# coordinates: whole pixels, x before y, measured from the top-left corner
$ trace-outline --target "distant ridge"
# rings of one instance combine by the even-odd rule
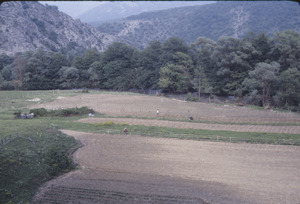
[[[241,38],[250,32],[264,32],[270,35],[276,32],[291,29],[300,32],[300,7],[298,3],[286,1],[275,1],[271,2],[263,1],[246,1],[244,2],[220,2],[199,6],[195,6],[175,8],[162,11],[146,12],[141,14],[128,17],[119,21],[109,23],[105,23],[99,26],[98,30],[115,36],[121,39],[121,41],[133,46],[140,48],[147,46],[150,41],[157,40],[165,40],[172,36],[176,36],[182,38],[188,43],[195,42],[197,38],[201,36],[216,40],[222,36],[231,36]]]

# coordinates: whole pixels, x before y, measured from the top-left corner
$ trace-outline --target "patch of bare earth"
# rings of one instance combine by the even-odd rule
[[[132,95],[92,94],[84,94],[76,96],[63,98],[48,103],[33,105],[28,108],[38,108],[43,107],[47,109],[56,109],[86,106],[93,109],[98,112],[113,116],[127,116],[152,117],[156,117],[156,110],[159,109],[160,117],[180,119],[188,119],[191,115],[195,120],[208,121],[239,123],[300,123],[300,116],[293,113],[272,111],[268,110],[258,110],[250,108],[228,105],[218,105],[202,103],[187,102],[163,97],[159,97],[142,95]]]
[[[79,169],[47,183],[35,197],[34,203],[204,203],[208,202],[213,203],[298,203],[300,199],[300,171],[300,148],[295,146],[241,144],[206,142],[161,138],[144,137],[131,135],[110,135],[79,132],[64,130],[63,132],[74,137],[82,142],[84,146],[75,152],[74,158],[79,164]]]
[[[38,192],[34,199],[34,203],[171,203],[269,203],[300,203],[300,147],[294,146],[267,145],[257,144],[244,144],[182,140],[166,138],[156,138],[131,135],[109,135],[78,132],[63,129],[63,132],[74,137],[82,142],[84,146],[74,153],[74,160],[78,162],[79,169],[49,182]],[[53,102],[33,106],[29,108],[37,108],[41,107],[53,109],[87,106],[101,113],[112,116],[125,116],[156,117],[156,109],[160,111],[159,117],[186,119],[191,116],[196,120],[207,121],[241,123],[261,123],[261,125],[235,125],[199,123],[156,120],[147,120],[123,118],[92,118],[82,119],[81,122],[94,122],[98,123],[111,120],[117,123],[184,128],[189,128],[251,132],[299,133],[299,126],[269,126],[263,123],[300,123],[300,118],[298,114],[261,110],[231,106],[219,106],[211,104],[183,102],[162,97],[158,97],[138,95],[85,94],[73,97],[62,98]]]

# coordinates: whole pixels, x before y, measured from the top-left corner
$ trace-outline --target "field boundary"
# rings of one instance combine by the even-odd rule
[[[121,130],[111,129],[101,129],[94,133],[101,134],[118,135],[136,135],[148,137],[175,138],[185,140],[209,141],[213,142],[242,143],[264,144],[281,145],[285,145],[300,146],[300,141],[299,141],[295,139],[281,139],[259,138],[246,138],[230,137],[214,135],[206,135],[206,136],[191,134],[182,134],[168,133],[158,132],[152,131],[154,132],[138,131],[130,131],[126,134]]]

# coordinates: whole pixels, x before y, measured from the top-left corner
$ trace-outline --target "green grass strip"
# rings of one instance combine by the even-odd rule
[[[183,139],[202,140],[216,141],[233,142],[245,142],[261,144],[270,144],[293,145],[300,145],[300,134],[293,134],[271,133],[249,132],[222,131],[195,129],[182,129],[165,127],[147,126],[138,125],[118,124],[113,122],[113,118],[110,123],[108,122],[102,124],[100,123],[83,123],[72,120],[61,120],[58,118],[54,119],[54,117],[51,122],[60,129],[70,129],[70,130],[87,132],[113,134],[124,134],[123,130],[126,126],[129,134],[145,136],[158,137],[162,137]]]

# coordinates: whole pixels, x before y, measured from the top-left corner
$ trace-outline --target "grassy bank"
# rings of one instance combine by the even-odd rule
[[[114,122],[112,117],[112,120],[108,122],[102,124],[98,123],[93,123],[93,124],[77,122],[76,120],[72,121],[62,121],[57,119],[53,119],[53,123],[60,129],[68,129],[78,131],[98,133],[113,134],[124,134],[123,129],[124,131],[125,126],[128,130],[128,134],[145,136],[158,137],[162,137],[184,139],[199,140],[212,141],[235,142],[244,142],[258,144],[268,144],[291,145],[300,145],[300,134],[287,134],[277,133],[245,132],[223,131],[206,130],[196,129],[183,129],[163,127],[121,124],[119,124]]]
[[[76,95],[73,91],[60,91],[60,93],[52,91],[0,91],[0,137],[1,141],[0,146],[0,203],[30,203],[33,196],[41,184],[55,177],[75,168],[69,156],[69,153],[80,146],[74,138],[63,134],[51,124],[49,118],[38,118],[22,120],[14,118],[14,112],[19,111],[25,112],[29,110],[24,106],[54,100],[59,96],[64,97]]]
[[[32,197],[40,185],[45,182],[63,173],[71,170],[75,168],[68,154],[71,149],[76,149],[80,144],[72,137],[67,136],[58,131],[58,129],[48,124],[44,121],[39,121],[35,124],[36,121],[32,120],[26,124],[26,128],[21,129],[17,133],[11,132],[12,138],[10,142],[0,147],[0,203],[23,203],[30,202]]]

